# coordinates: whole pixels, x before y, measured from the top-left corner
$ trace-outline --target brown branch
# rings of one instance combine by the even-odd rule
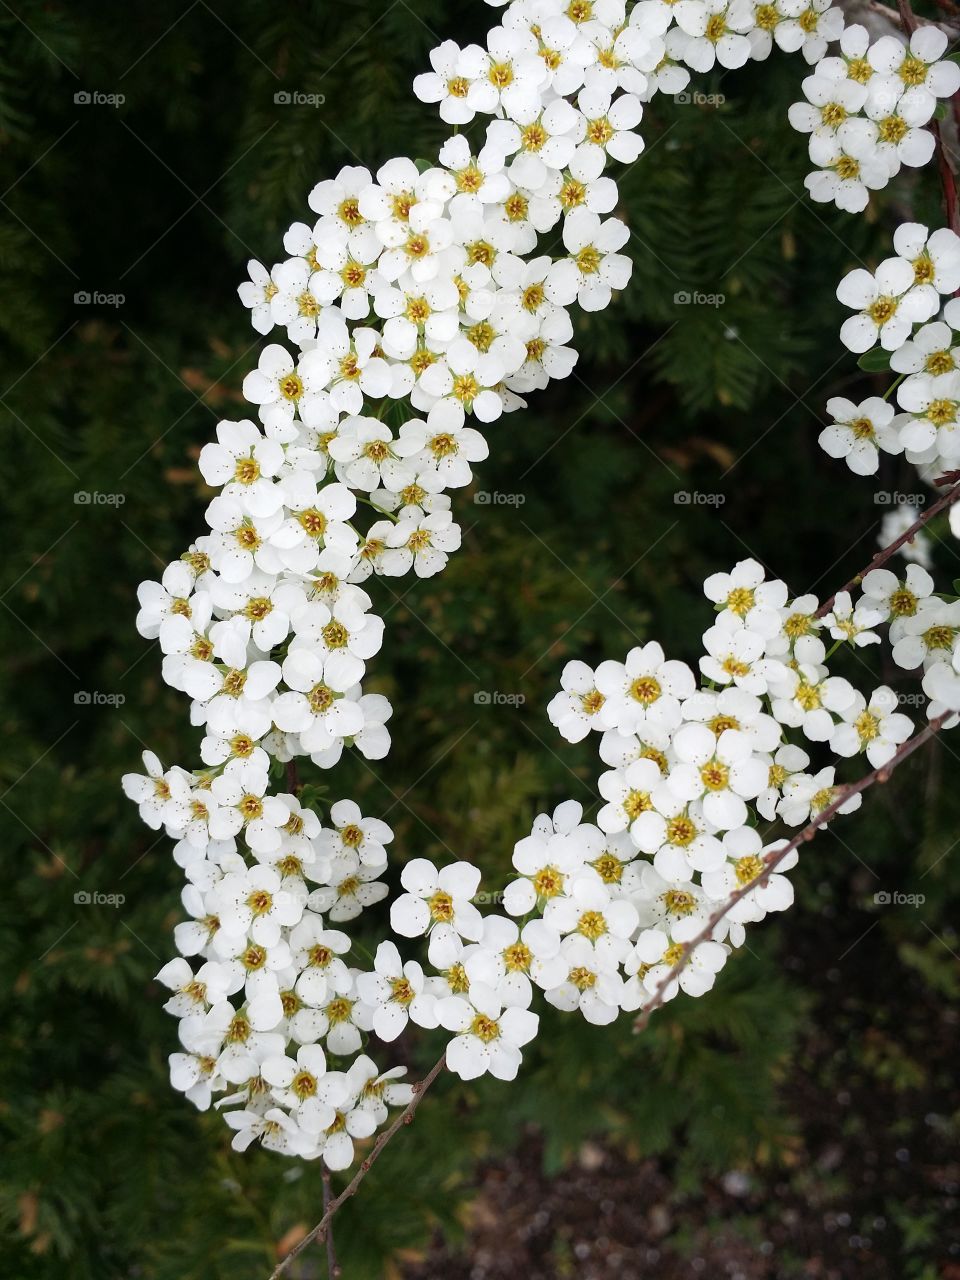
[[[869,0],[866,7],[872,12],[884,17],[897,26],[903,26],[903,18],[899,12],[880,0]],[[955,29],[956,23],[947,18],[939,21],[925,18],[914,14],[912,16],[914,24],[918,26],[936,26],[942,29],[947,28],[947,34],[951,36]],[[960,8],[949,0],[935,0],[935,4],[946,13],[954,17],[960,14]]]
[[[331,1220],[326,1230],[326,1244],[328,1280],[335,1280],[341,1273],[336,1255],[333,1232],[333,1225]],[[325,1166],[322,1173],[323,1193],[323,1207],[324,1217],[328,1215],[332,1197],[331,1186],[331,1173]]]
[[[286,763],[286,777],[288,789],[296,796],[299,794],[302,784],[299,775],[297,763],[295,757]]]
[[[953,713],[948,711],[933,720],[923,729],[905,742],[890,760],[855,782],[839,789],[833,801],[814,818],[781,849],[766,856],[767,867],[757,878],[730,895],[709,918],[704,927],[685,947],[682,955],[660,982],[650,1000],[643,1005],[634,1023],[634,1031],[639,1032],[645,1028],[652,1013],[664,1003],[666,991],[690,962],[697,946],[711,939],[717,926],[738,903],[751,893],[768,882],[770,876],[783,861],[804,842],[813,839],[820,828],[834,816],[844,804],[876,783],[885,783],[897,767],[918,749],[938,733],[944,723]]]
[[[343,1191],[326,1205],[322,1219],[286,1256],[271,1273],[269,1280],[275,1280],[286,1272],[291,1263],[314,1241],[325,1239],[334,1217],[343,1204],[356,1193],[361,1183],[386,1146],[401,1128],[411,1124],[424,1094],[430,1088],[445,1065],[446,1057],[445,1052],[423,1079],[413,1085],[413,1097],[408,1105],[376,1140],[370,1152],[361,1163],[354,1177]],[[328,1261],[330,1256],[328,1247]]]
[[[888,546],[877,553],[871,562],[817,609],[813,617],[822,618],[832,609],[837,595],[844,591],[849,591],[860,584],[867,573],[882,566],[904,545],[910,541],[934,517],[960,499],[960,472],[953,472],[935,483],[948,482],[954,486],[935,503],[903,533]]]

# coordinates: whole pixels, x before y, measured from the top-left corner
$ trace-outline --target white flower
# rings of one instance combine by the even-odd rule
[[[772,758],[768,757],[768,777],[766,789],[756,798],[756,806],[760,814],[769,822],[774,821],[784,786],[791,775],[801,772],[809,766],[810,758],[804,750],[791,744],[787,744],[780,747]]]
[[[917,611],[919,601],[931,594],[934,588],[933,580],[925,569],[917,565],[909,565],[903,580],[888,569],[882,568],[872,570],[864,576],[862,584],[864,603],[881,612],[884,618],[903,618],[913,616]]]
[[[902,452],[903,445],[897,430],[891,426],[894,415],[893,406],[878,397],[871,397],[858,404],[841,397],[832,397],[827,404],[827,411],[835,421],[819,435],[819,444],[831,457],[844,459],[852,472],[862,475],[874,474],[879,468],[878,450],[895,454]]]
[[[924,295],[914,290],[914,272],[910,264],[899,258],[893,258],[881,263],[874,275],[860,267],[847,274],[836,289],[839,302],[860,313],[847,319],[841,327],[840,336],[844,344],[855,353],[865,352],[878,342],[887,350],[895,350],[909,337],[912,325],[930,319],[928,303]]]
[[[607,803],[601,808],[597,816],[597,823],[604,832],[613,833],[629,829],[636,820],[654,805],[653,795],[662,784],[662,776],[659,766],[653,760],[640,758],[632,761],[622,768],[602,774],[598,782],[598,790]]]
[[[528,1009],[505,1005],[493,989],[481,983],[472,983],[468,995],[447,997],[439,1001],[437,1006],[440,1024],[448,1030],[458,1033],[447,1048],[447,1066],[464,1080],[474,1079],[488,1072],[500,1080],[515,1079],[522,1060],[521,1048],[536,1036],[539,1018]]]
[[[544,814],[537,816],[530,835],[517,842],[512,857],[513,865],[523,877],[508,884],[504,892],[503,906],[513,916],[523,915],[534,909],[538,901],[548,901],[565,891],[573,876],[582,869],[587,861],[601,853],[605,840],[598,829],[588,824],[581,824],[582,806],[572,800],[557,806],[552,818]]]
[[[363,817],[359,807],[353,800],[346,799],[335,802],[331,807],[329,816],[335,830],[322,829],[316,840],[317,849],[331,856],[341,855],[346,851],[354,852],[362,864],[382,869],[387,864],[387,852],[385,847],[393,838],[393,830],[380,819]]]
[[[772,634],[779,629],[780,613],[787,599],[786,584],[778,580],[765,581],[764,567],[753,558],[738,562],[730,573],[714,573],[704,581],[704,594],[720,608],[728,611],[742,621],[747,629],[765,635]]]
[[[814,775],[796,774],[786,779],[783,785],[783,797],[776,809],[778,814],[789,826],[799,826],[816,817],[835,802],[844,789],[834,784],[835,772],[834,767],[826,767]],[[847,814],[859,808],[863,797],[858,793],[845,801],[838,809],[838,813]]]
[[[683,53],[684,62],[700,73],[711,71],[716,62],[727,69],[743,66],[750,55],[750,42],[743,33],[750,27],[749,6],[728,6],[727,0],[679,0],[674,9],[675,19],[681,30],[691,38]]]
[[[441,400],[430,410],[426,422],[415,420],[405,423],[400,429],[396,445],[398,455],[409,460],[415,469],[420,483],[430,490],[463,487],[469,484],[472,478],[471,463],[483,460],[488,456],[488,446],[482,435],[474,429],[464,425],[465,415],[463,406],[452,400]]]
[[[587,1022],[593,1025],[607,1025],[613,1022],[620,1011],[624,983],[615,964],[611,964],[583,935],[571,934],[562,940],[559,954],[563,975],[559,982],[546,990],[545,999],[553,1006],[567,1012],[580,1011]]]
[[[640,122],[643,110],[640,101],[632,94],[622,94],[612,101],[612,95],[600,89],[587,87],[579,95],[577,104],[586,121],[585,136],[578,146],[569,167],[574,176],[581,180],[591,181],[601,175],[608,155],[621,163],[632,164],[643,150],[643,141],[639,134],[632,132]]]
[[[936,718],[948,711],[960,711],[960,674],[953,663],[937,662],[924,674],[922,685],[924,691],[931,700],[926,711],[930,719]],[[956,718],[951,718],[946,723],[949,728],[956,724]]]
[[[767,867],[767,855],[776,853],[786,842],[780,841],[763,849],[760,835],[752,828],[742,828],[737,833],[731,833],[727,847],[731,860],[723,867],[702,877],[704,890],[715,901],[721,901],[758,880]],[[798,856],[794,850],[785,856],[776,873],[770,874],[762,884],[758,884],[730,910],[727,917],[739,923],[762,919],[767,912],[785,910],[793,904],[794,898],[793,886],[783,873],[797,864]]]
[[[402,962],[398,949],[392,942],[384,941],[377,948],[374,972],[362,974],[357,978],[357,990],[362,1000],[373,1009],[372,1022],[374,1031],[382,1040],[390,1042],[402,1033],[411,1018],[419,1026],[430,1028],[438,1026],[434,997],[425,992],[425,981],[422,967],[415,961]]]
[[[914,331],[913,336],[890,355],[890,366],[895,372],[905,374],[927,373],[934,376],[956,371],[960,366],[960,349],[955,346],[951,326],[941,321],[934,321]]]
[[[899,405],[911,415],[900,427],[900,439],[908,454],[925,452],[935,446],[941,456],[951,459],[960,456],[960,382],[960,372],[952,371],[942,374],[916,373],[907,378],[898,389],[897,396]]]
[[[266,1110],[262,1113],[251,1109],[227,1111],[224,1116],[227,1125],[236,1131],[231,1145],[235,1151],[246,1151],[253,1142],[258,1140],[266,1149],[292,1156],[305,1156],[312,1146],[310,1139],[301,1130],[295,1121],[282,1109],[274,1107]]]
[[[910,736],[913,728],[910,718],[896,711],[899,704],[896,694],[887,686],[880,686],[872,694],[868,703],[859,692],[853,703],[841,712],[843,723],[837,725],[830,739],[830,749],[838,755],[848,757],[865,750],[868,759],[875,768],[882,766],[895,754],[897,747]]]
[[[413,481],[415,472],[410,465],[397,456],[390,427],[374,419],[360,417],[345,419],[340,425],[337,436],[328,443],[329,456],[334,460],[337,478],[351,488],[372,492],[382,483],[389,488],[402,488]]]
[[[642,987],[649,996],[654,996],[673,968],[683,957],[686,949],[683,943],[671,942],[661,930],[645,930],[636,943],[636,965],[643,971]],[[727,950],[721,943],[706,941],[697,946],[678,978],[671,981],[664,990],[662,999],[671,1000],[680,989],[690,996],[701,996],[713,987],[718,973],[726,962]]]
[[[284,732],[299,733],[302,745],[309,752],[325,749],[336,739],[350,737],[363,727],[363,717],[358,705],[342,695],[362,676],[363,662],[342,649],[324,656],[310,649],[296,649],[290,651],[283,664],[283,679],[289,690],[277,696],[273,706],[273,721]]]
[[[548,704],[547,711],[550,721],[567,741],[578,742],[587,736],[592,728],[601,730],[605,727],[601,721],[598,714],[605,702],[605,696],[597,687],[593,670],[580,660],[572,660],[565,665],[561,674],[561,689]]]
[[[849,212],[861,212],[867,205],[869,191],[883,188],[889,180],[889,168],[876,153],[872,132],[862,120],[849,119],[838,127],[836,135],[813,133],[809,146],[810,159],[818,170],[804,178],[804,184],[811,198],[818,203],[835,203],[837,207]]]
[[[353,919],[369,906],[373,905],[387,896],[387,886],[375,878],[382,872],[383,867],[361,863],[355,852],[351,850],[333,859],[328,878],[330,886],[313,891],[310,901],[317,910],[327,912],[331,921],[338,923]]]
[[[681,798],[689,801],[703,797],[703,813],[716,828],[726,830],[743,825],[747,819],[746,799],[754,799],[763,789],[769,772],[763,762],[755,756],[750,738],[737,729],[726,729],[717,736],[705,725],[689,723],[682,726],[674,736],[673,747],[680,762],[669,771],[668,786]]]
[[[278,286],[271,273],[258,261],[251,259],[247,264],[247,271],[250,279],[241,283],[237,290],[242,304],[251,311],[251,323],[257,332],[265,335],[273,328],[274,320],[271,311],[271,302],[278,291]]]
[[[480,880],[480,871],[467,862],[455,862],[438,870],[429,860],[418,858],[406,864],[401,873],[401,884],[406,891],[393,901],[390,913],[391,927],[404,937],[415,937],[430,931],[430,962],[441,967],[454,961],[459,953],[457,937],[475,941],[482,935],[482,920],[479,912],[471,900],[476,893]]]
[[[792,104],[788,111],[788,118],[793,128],[799,132],[833,134],[847,118],[859,112],[866,99],[866,87],[853,80],[843,79],[836,75],[825,74],[822,66],[803,81],[801,87],[808,102]]]
[[[680,723],[680,702],[695,691],[695,678],[687,664],[674,660],[666,660],[662,647],[656,641],[630,649],[624,663],[603,661],[595,673],[596,687],[604,699],[596,714],[601,728],[617,728],[621,733],[639,732],[648,722],[670,728]]]
[[[767,689],[770,665],[763,657],[766,646],[764,636],[747,628],[736,614],[725,611],[719,615],[717,624],[704,633],[703,642],[707,653],[699,659],[700,670],[707,679],[722,685],[734,684],[756,694],[763,694]]]
[[[282,930],[296,924],[303,914],[303,903],[293,894],[283,888],[280,876],[271,868],[261,865],[256,865],[242,873],[231,873],[224,877],[215,890],[216,913],[221,926],[216,941],[225,933],[224,945],[230,945],[229,938],[248,938],[265,948],[276,947],[280,940]]]
[[[949,98],[960,89],[960,67],[949,61],[939,61],[948,46],[948,36],[933,25],[924,25],[913,32],[908,47],[896,36],[883,36],[867,50],[867,59],[877,73],[870,86],[871,94],[890,98],[901,95],[920,109],[932,113],[938,98]]]
[[[422,102],[439,103],[439,114],[447,124],[460,125],[470,123],[479,108],[469,97],[472,82],[483,73],[486,63],[485,51],[479,46],[471,45],[461,50],[454,41],[448,40],[432,50],[429,56],[434,71],[416,76],[413,85],[414,93]]]
[[[387,549],[382,556],[382,572],[392,576],[405,574],[412,568],[418,577],[430,577],[441,571],[446,565],[449,553],[459,548],[461,537],[460,527],[453,522],[450,513],[440,511],[420,517],[402,518],[387,530],[385,540]]]
[[[548,77],[546,65],[539,55],[536,38],[529,32],[496,28],[489,33],[482,72],[470,86],[467,97],[468,104],[476,111],[493,115],[501,108],[512,119],[524,124],[537,115],[541,97],[539,90]]]
[[[617,252],[629,239],[629,229],[619,219],[608,219],[602,223],[599,216],[585,208],[577,208],[565,219],[563,227],[563,242],[570,256],[558,260],[550,270],[546,279],[546,292],[551,301],[561,306],[577,301],[584,310],[595,311],[605,308],[611,302],[612,290],[624,288],[629,280],[633,265],[629,258]]]
[[[891,175],[896,175],[902,164],[911,167],[921,167],[931,160],[935,146],[935,140],[932,133],[910,121],[897,111],[892,111],[887,102],[875,98],[867,101],[865,114],[875,127],[875,154],[885,162]]]
[[[824,622],[834,639],[851,643],[857,648],[873,643],[879,643],[880,637],[872,629],[884,620],[883,612],[862,599],[854,609],[849,591],[841,591],[835,596],[832,610],[824,616]]]
[[[323,1049],[317,1044],[299,1046],[295,1059],[281,1055],[266,1058],[262,1064],[261,1073],[277,1102],[293,1111],[297,1120],[310,1130],[320,1104],[340,1103],[347,1097],[345,1077],[339,1072],[327,1072],[326,1059]]]
[[[893,644],[892,656],[897,665],[906,669],[914,669],[922,664],[926,669],[938,662],[949,660],[960,631],[960,602],[944,602],[932,596],[920,602],[920,607],[915,615],[903,619]]]

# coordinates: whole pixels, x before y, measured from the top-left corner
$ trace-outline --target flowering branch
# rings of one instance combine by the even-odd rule
[[[927,724],[924,729],[905,742],[888,762],[855,782],[839,789],[833,801],[815,817],[779,850],[765,855],[766,868],[758,877],[733,893],[709,918],[700,933],[687,944],[682,955],[660,982],[653,996],[643,1006],[633,1026],[637,1034],[645,1028],[652,1013],[664,1004],[668,990],[690,962],[697,946],[711,939],[717,926],[739,902],[765,884],[773,873],[802,843],[812,840],[821,828],[853,798],[877,783],[885,783],[899,765],[939,732],[953,712],[946,712]]]
[[[356,1173],[344,1190],[334,1199],[325,1205],[325,1211],[320,1221],[287,1255],[272,1272],[268,1280],[276,1280],[285,1273],[292,1262],[314,1241],[328,1238],[328,1263],[331,1256],[330,1243],[332,1236],[328,1236],[334,1216],[346,1201],[354,1195],[385,1147],[402,1128],[411,1124],[422,1099],[445,1065],[445,1053],[438,1060],[423,1079],[412,1086],[413,1096],[407,1106],[376,1140],[369,1154],[361,1163]],[[335,1257],[330,1270],[331,1277],[337,1274]]]
[[[928,125],[935,139],[936,150],[944,198],[948,226],[954,233],[960,233],[960,206],[957,195],[956,176],[948,158],[943,142],[940,126],[936,119],[932,119]],[[909,38],[919,25],[909,0],[897,0],[899,14],[903,28]]]
[[[913,540],[917,533],[937,515],[951,507],[960,497],[960,472],[953,472],[936,483],[945,481],[954,484],[952,488],[940,498],[920,517],[893,541],[875,555],[869,564],[844,585],[841,591],[830,597],[818,608],[814,616],[822,619],[832,610],[837,595],[858,586],[868,573],[883,566],[900,548]]]

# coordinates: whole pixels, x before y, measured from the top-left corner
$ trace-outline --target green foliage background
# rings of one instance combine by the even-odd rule
[[[444,129],[409,87],[440,37],[479,38],[496,13],[476,0],[234,1],[78,5],[22,0],[0,6],[0,235],[3,543],[0,793],[5,872],[0,928],[3,1276],[23,1280],[135,1276],[156,1280],[265,1278],[281,1237],[318,1217],[321,1174],[261,1153],[236,1158],[221,1120],[197,1114],[167,1087],[165,1062],[176,1036],[151,977],[170,954],[182,875],[118,790],[147,743],[167,762],[193,760],[198,742],[181,697],[161,685],[158,652],[134,633],[135,587],[188,545],[208,499],[194,462],[219,417],[242,417],[239,385],[257,350],[235,290],[248,256],[272,263],[312,184],[345,163],[436,153]],[[805,143],[785,125],[806,65],[781,58],[694,86],[727,97],[719,107],[658,100],[645,114],[646,153],[621,183],[636,273],[629,291],[603,315],[579,318],[576,376],[495,425],[477,488],[525,496],[522,507],[457,501],[466,543],[440,580],[378,587],[389,629],[370,684],[395,702],[394,749],[385,763],[345,762],[331,786],[395,825],[394,858],[462,856],[481,863],[495,887],[535,813],[569,796],[593,803],[594,746],[570,747],[553,734],[544,711],[568,656],[599,660],[654,636],[688,660],[710,616],[698,586],[706,574],[753,553],[799,590],[831,591],[872,555],[881,514],[873,491],[917,488],[908,468],[885,471],[874,487],[826,459],[815,442],[826,396],[874,390],[839,344],[835,282],[850,267],[888,254],[890,227],[905,216],[940,221],[934,174],[893,185],[866,219],[826,211],[804,198]],[[350,1279],[391,1274],[399,1250],[418,1251],[437,1226],[454,1238],[478,1162],[542,1133],[548,1175],[562,1168],[585,1139],[601,1137],[630,1160],[656,1155],[684,1204],[709,1177],[733,1167],[788,1180],[815,1215],[859,1182],[842,1164],[826,1184],[813,1163],[826,1130],[847,1144],[923,1142],[930,1113],[949,1152],[959,1104],[948,1071],[955,1049],[958,757],[950,742],[926,752],[803,859],[795,911],[756,930],[708,1000],[677,1002],[640,1038],[550,1015],[518,1085],[442,1083],[339,1219],[340,1258]],[[949,1275],[949,1202],[882,1150],[893,1171],[870,1194],[871,1212],[887,1216],[890,1277]],[[874,908],[879,890],[925,893],[923,908]],[[939,528],[935,556],[943,580],[957,576],[955,543]],[[274,103],[280,89],[326,95],[320,109]],[[125,895],[121,908],[76,905],[80,890]],[[524,695],[522,708],[475,704],[480,690]],[[433,1043],[403,1046],[414,1074],[437,1055]],[[724,294],[724,306],[677,305],[678,291]],[[82,291],[124,294],[122,307],[76,305]],[[720,508],[676,503],[678,490],[722,494]],[[123,494],[122,507],[76,504],[77,491]],[[78,91],[125,94],[121,107],[74,102]],[[76,704],[79,690],[124,696],[122,707]],[[804,1275],[802,1243],[769,1275]]]

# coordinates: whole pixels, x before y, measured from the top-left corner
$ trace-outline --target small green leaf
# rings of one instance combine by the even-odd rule
[[[874,348],[860,356],[858,363],[859,368],[868,372],[886,372],[889,368],[889,354],[881,348]]]

